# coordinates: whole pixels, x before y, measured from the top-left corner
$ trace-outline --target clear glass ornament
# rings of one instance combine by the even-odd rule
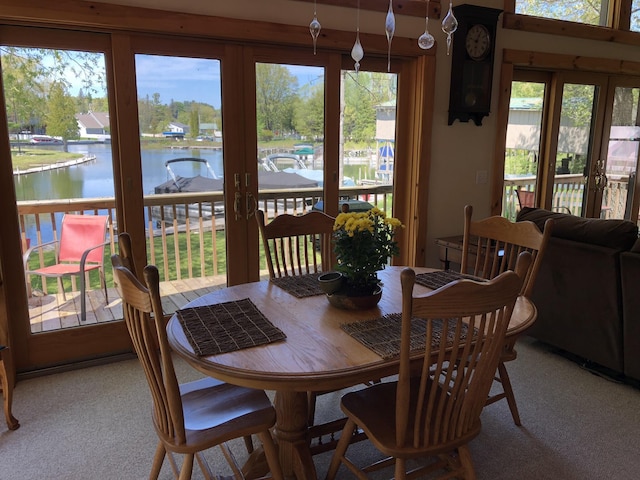
[[[422,50],[427,50],[433,47],[435,43],[435,38],[430,34],[428,30],[429,14],[429,1],[427,1],[427,9],[425,19],[425,30],[423,34],[418,38],[418,45]]]
[[[319,35],[321,28],[321,26],[314,13],[314,17],[313,19],[310,23],[309,27],[313,42],[314,55],[316,55],[316,51],[317,39]]]
[[[449,9],[447,14],[442,22],[442,28],[443,32],[447,35],[447,55],[451,54],[450,53],[450,49],[452,41],[452,37],[453,33],[457,30],[458,26],[458,22],[454,15],[452,8],[452,2],[450,1]]]
[[[390,53],[392,40],[395,32],[395,18],[392,4],[392,0],[389,0],[389,7],[386,18],[385,23],[385,30],[388,43],[388,72],[390,72]]]
[[[351,51],[351,56],[355,63],[355,70],[357,74],[359,72],[360,62],[364,56],[364,52],[359,38],[359,30],[357,31],[356,40]]]
[[[314,0],[314,16],[312,20],[309,25],[310,35],[311,33],[313,43],[314,55],[316,55],[316,50],[317,40],[321,29],[321,25],[317,18],[316,2]]]

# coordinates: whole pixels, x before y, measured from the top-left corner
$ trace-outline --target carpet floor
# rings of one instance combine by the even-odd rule
[[[634,480],[640,478],[640,390],[632,386],[614,382],[592,373],[530,338],[523,338],[518,345],[518,359],[508,365],[520,411],[523,427],[514,426],[505,400],[487,407],[482,414],[483,431],[470,445],[478,480]],[[157,441],[150,417],[150,395],[137,359],[19,381],[14,396],[14,414],[22,425],[17,431],[9,431],[0,424],[0,480],[62,479],[66,480],[107,479],[141,480],[148,477]],[[317,420],[330,419],[338,415],[340,393],[319,396]],[[363,463],[376,457],[376,451],[365,442],[350,447],[350,455]],[[206,454],[214,471],[230,474],[218,450],[212,450]],[[199,374],[179,360],[175,360],[180,382],[198,378]],[[319,479],[324,477],[331,453],[315,456]],[[160,479],[172,479],[171,471],[166,460]],[[231,445],[239,458],[243,458],[243,445],[239,442]],[[342,467],[337,478],[354,478]],[[196,466],[193,479],[203,478]],[[371,478],[386,478],[379,474]]]

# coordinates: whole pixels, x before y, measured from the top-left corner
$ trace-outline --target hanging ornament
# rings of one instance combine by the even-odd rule
[[[392,4],[392,0],[389,0],[389,6],[385,22],[385,30],[388,43],[388,72],[390,72],[390,53],[392,40],[395,32],[395,18]]]
[[[418,45],[421,49],[426,50],[432,48],[435,43],[434,37],[430,34],[428,30],[429,14],[429,0],[425,3],[427,4],[425,20],[425,30],[423,34],[418,38]]]
[[[356,40],[351,51],[351,56],[355,63],[355,67],[356,75],[359,71],[360,63],[364,55],[364,53],[359,37],[359,19],[360,11],[359,7],[360,3],[358,0],[357,5],[357,17]]]
[[[321,25],[317,18],[316,5],[316,1],[314,0],[314,16],[312,20],[309,25],[309,27],[313,42],[314,55],[316,55],[316,46],[318,37],[321,29]]]
[[[364,52],[359,38],[359,30],[356,36],[356,40],[352,48],[351,52],[351,56],[355,62],[355,70],[357,74],[359,72],[360,62],[364,56]]]
[[[452,6],[452,2],[450,1],[449,9],[447,14],[442,22],[442,28],[443,32],[447,35],[447,55],[451,54],[450,53],[450,49],[452,41],[452,37],[453,33],[457,30],[458,26],[458,22],[453,13]]]

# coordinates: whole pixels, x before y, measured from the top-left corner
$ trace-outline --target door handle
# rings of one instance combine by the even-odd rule
[[[241,210],[242,194],[236,190],[235,195],[234,202],[234,206],[235,220],[240,220],[241,218]]]
[[[252,193],[248,192],[246,196],[246,204],[247,220],[248,220],[253,216],[254,216],[257,209],[258,204],[257,200],[253,195]]]

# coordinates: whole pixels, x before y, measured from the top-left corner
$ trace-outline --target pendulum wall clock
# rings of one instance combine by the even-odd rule
[[[458,27],[454,35],[453,44],[448,124],[450,125],[457,119],[463,122],[473,120],[476,125],[481,126],[483,117],[489,115],[490,109],[495,46],[496,28],[498,17],[502,11],[497,9],[464,4],[454,7],[454,14],[458,20]]]

